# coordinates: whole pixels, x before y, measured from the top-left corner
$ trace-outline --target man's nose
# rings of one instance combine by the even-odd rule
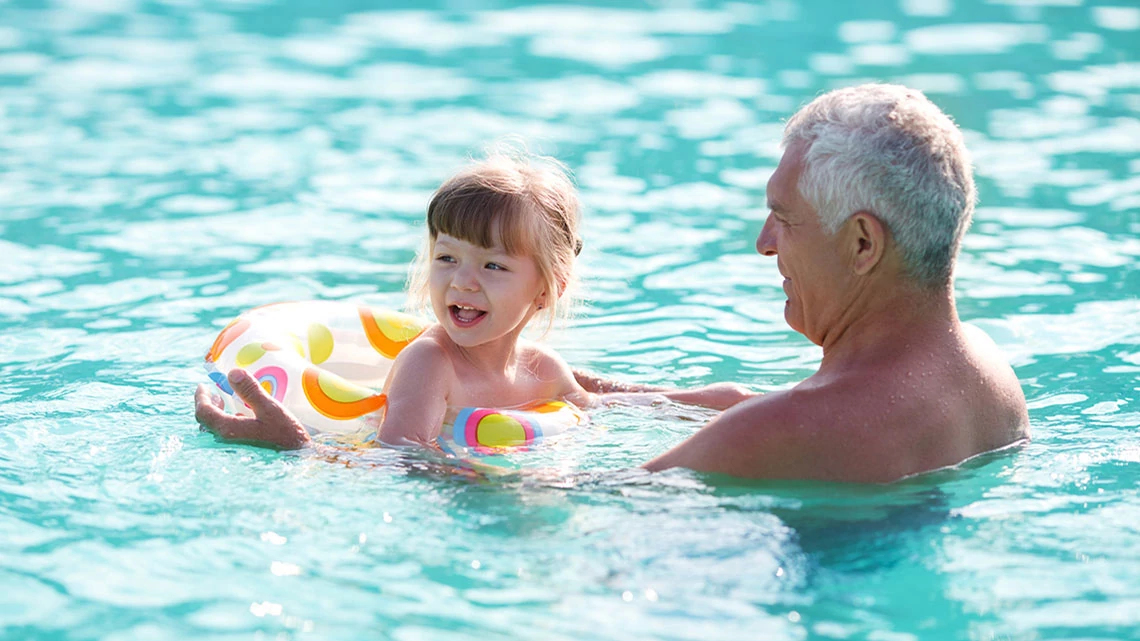
[[[777,253],[777,234],[775,221],[773,215],[769,214],[759,235],[756,242],[756,249],[761,255],[768,256],[775,256]]]

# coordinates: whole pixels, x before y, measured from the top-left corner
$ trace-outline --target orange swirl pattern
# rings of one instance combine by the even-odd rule
[[[205,357],[206,362],[214,363],[223,351],[237,338],[248,329],[250,325],[250,321],[244,317],[239,317],[228,324],[219,334]]]
[[[386,404],[387,396],[370,389],[356,385],[334,374],[315,367],[308,367],[302,374],[302,388],[309,404],[323,416],[336,420],[350,420],[378,410]]]
[[[376,310],[370,307],[360,306],[358,311],[362,326],[369,342],[376,351],[390,359],[395,359],[399,352],[417,337],[426,329],[426,325],[421,321],[411,316],[394,312],[385,312],[378,314]]]

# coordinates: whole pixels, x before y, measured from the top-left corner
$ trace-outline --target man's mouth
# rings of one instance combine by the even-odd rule
[[[472,307],[464,305],[450,305],[449,309],[452,320],[458,327],[470,327],[475,325],[486,315],[485,311]]]

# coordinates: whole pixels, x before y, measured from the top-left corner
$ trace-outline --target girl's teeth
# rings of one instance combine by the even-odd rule
[[[478,318],[484,313],[476,309],[460,306],[455,306],[455,314],[462,322],[470,322]]]

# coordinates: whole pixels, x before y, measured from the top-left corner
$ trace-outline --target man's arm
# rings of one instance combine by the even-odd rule
[[[691,389],[676,389],[659,386],[620,382],[579,370],[573,370],[574,377],[578,384],[587,392],[601,396],[605,400],[636,403],[648,399],[663,397],[675,402],[704,407],[719,410],[723,410],[759,395],[736,383],[717,383]]]
[[[574,369],[573,374],[576,381],[585,391],[594,394],[664,392],[670,389],[666,387],[623,382],[602,377],[590,372]]]

